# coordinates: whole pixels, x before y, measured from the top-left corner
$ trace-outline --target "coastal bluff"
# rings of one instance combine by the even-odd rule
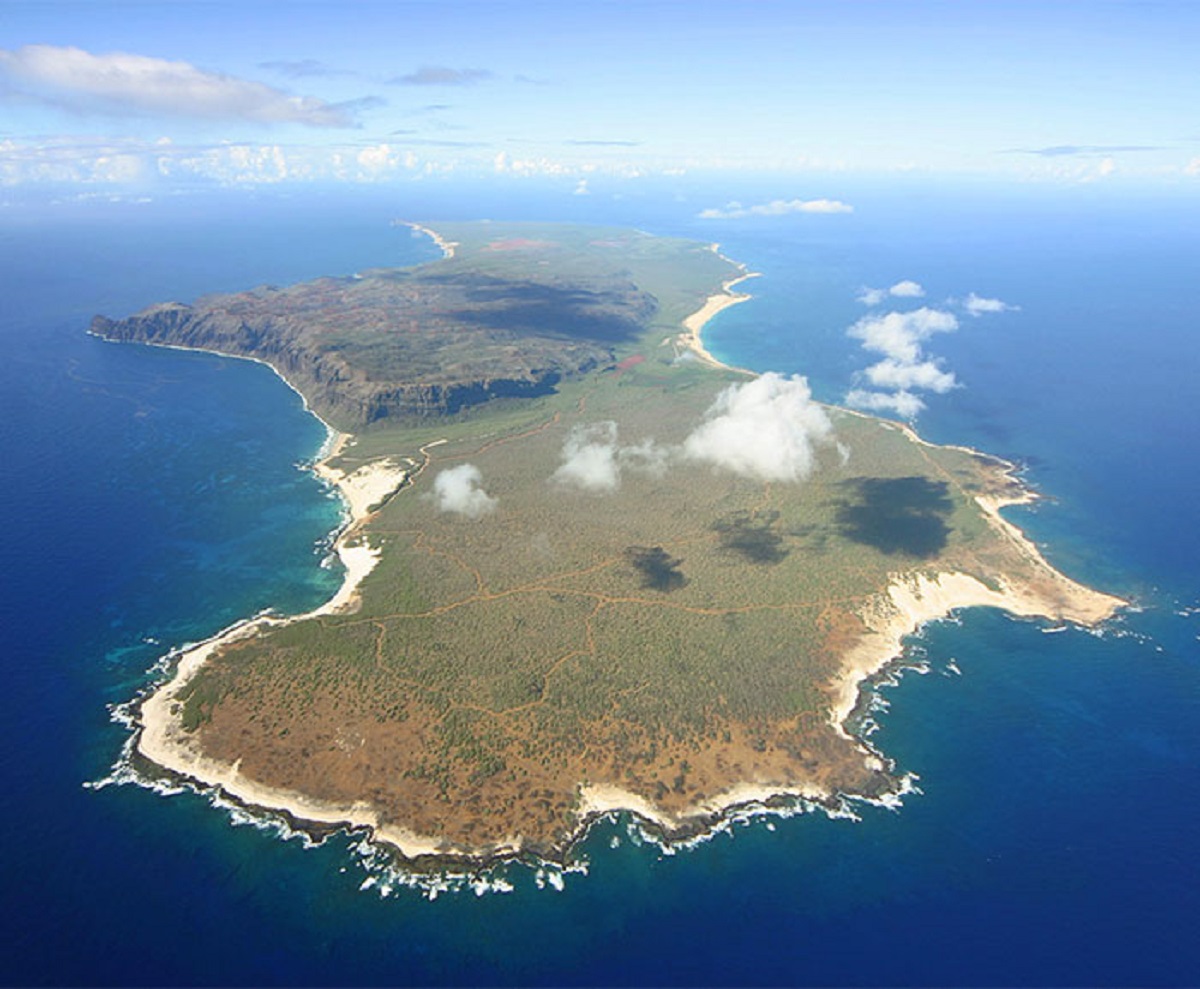
[[[1020,616],[1095,625],[1123,603],[1056,572],[1000,510],[1031,499],[1008,464],[972,450],[927,444],[906,426],[817,403],[800,376],[754,375],[720,365],[701,345],[702,318],[745,298],[728,290],[747,273],[709,245],[608,228],[480,223],[435,225],[447,257],[426,265],[154,307],[126,320],[98,320],[92,330],[105,338],[213,350],[270,362],[341,435],[319,470],[346,493],[352,516],[336,542],[347,580],[335,600],[306,616],[253,618],[177,656],[170,678],[140,703],[136,755],[141,771],[190,781],[312,829],[363,828],[419,872],[470,867],[513,856],[566,862],[591,821],[619,809],[634,812],[668,840],[698,835],[745,803],[802,803],[840,811],[850,800],[894,801],[909,783],[860,733],[862,686],[901,655],[904,635],[961,607],[995,607]],[[419,402],[413,396],[434,385],[480,391]],[[376,385],[395,404],[377,416],[366,397]],[[523,383],[524,393],[484,383]]]
[[[454,258],[413,269],[376,269],[349,277],[323,278],[288,287],[263,286],[244,292],[207,296],[191,304],[175,302],[154,305],[121,320],[96,315],[89,330],[107,340],[196,349],[265,361],[287,379],[325,421],[346,432],[458,413],[498,398],[532,397],[551,393],[561,381],[613,364],[616,348],[640,336],[659,308],[656,298],[635,286],[614,263],[578,273],[536,265],[519,265],[523,252],[507,264],[482,269]]]

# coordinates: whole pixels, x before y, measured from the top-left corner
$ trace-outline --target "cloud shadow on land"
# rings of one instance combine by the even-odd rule
[[[748,562],[767,565],[780,563],[790,552],[783,544],[783,537],[775,528],[780,513],[773,511],[761,512],[738,511],[725,516],[713,523],[712,529],[720,534],[720,543],[723,550],[739,554]]]
[[[463,322],[494,330],[590,341],[611,345],[635,341],[644,331],[644,326],[657,310],[656,300],[629,283],[589,284],[564,282],[556,284],[459,274],[438,280],[462,293],[463,304],[449,314]]]
[[[851,541],[870,546],[887,555],[903,555],[922,558],[933,557],[945,547],[950,530],[946,522],[953,509],[947,483],[918,476],[897,478],[858,478],[842,482],[841,487],[848,493],[848,500],[838,507],[836,517],[840,534]]]
[[[684,560],[670,557],[661,546],[651,547],[631,546],[626,549],[626,556],[630,563],[642,574],[642,587],[670,593],[684,586],[688,581],[679,568]]]

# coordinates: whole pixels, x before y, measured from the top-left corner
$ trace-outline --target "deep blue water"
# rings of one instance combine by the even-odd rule
[[[1200,616],[1180,613],[1200,603],[1200,467],[1193,411],[1200,371],[1193,290],[1200,208],[1185,198],[1114,197],[1070,191],[887,190],[850,189],[855,214],[716,222],[694,219],[700,207],[795,192],[688,188],[627,196],[430,191],[284,200],[218,193],[167,204],[96,204],[8,210],[0,221],[0,511],[7,522],[0,607],[4,913],[0,981],[8,983],[425,983],[1196,984],[1200,975],[1193,920],[1200,912],[1200,870],[1194,850],[1200,795]],[[844,332],[863,311],[855,292],[911,277],[926,286],[929,304],[975,291],[1022,307],[973,321],[928,343],[965,386],[930,400],[917,425],[932,439],[973,445],[1020,461],[1046,501],[1012,516],[1072,575],[1136,599],[1142,607],[1099,636],[976,612],[930,628],[911,647],[924,670],[886,688],[874,742],[921,781],[899,812],[863,807],[859,823],[813,815],[748,823],[675,856],[636,841],[624,822],[597,827],[584,848],[589,870],[541,890],[531,869],[509,869],[510,893],[424,895],[388,882],[341,836],[316,849],[243,824],[191,792],[169,798],[134,785],[84,788],[107,775],[128,734],[107,709],[136,695],[164,651],[266,607],[303,610],[330,595],[338,576],[320,567],[340,507],[297,465],[315,454],[324,431],[268,369],[242,362],[98,342],[83,334],[94,312],[121,315],[154,301],[436,256],[389,218],[455,215],[599,219],[712,240],[759,272],[754,301],[723,313],[706,336],[712,350],[740,365],[808,374],[819,397],[839,400],[869,359]]]

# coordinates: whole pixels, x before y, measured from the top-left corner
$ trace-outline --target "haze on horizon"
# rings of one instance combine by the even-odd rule
[[[712,171],[811,175],[917,173],[1070,183],[1200,183],[1200,129],[1195,52],[1200,49],[1200,6],[1189,2],[1029,3],[833,2],[748,4],[647,2],[550,5],[532,2],[380,3],[74,3],[6,2],[0,57],[0,186],[24,190],[62,186],[149,194],[187,186],[407,182],[450,176],[549,176],[587,194],[590,182]],[[845,208],[828,182],[793,199],[712,205],[714,215],[768,215]]]

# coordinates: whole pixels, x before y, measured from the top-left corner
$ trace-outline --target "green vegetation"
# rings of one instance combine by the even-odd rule
[[[638,345],[648,329],[674,332],[683,316],[699,307],[719,271],[728,276],[732,266],[701,246],[618,229],[534,226],[506,227],[451,225],[446,228],[464,244],[456,257],[413,269],[378,269],[347,278],[325,278],[285,288],[266,286],[240,293],[205,297],[192,305],[160,304],[121,321],[96,316],[91,330],[110,339],[186,346],[267,360],[284,373],[325,420],[346,431],[414,425],[427,418],[453,416],[482,405],[552,394],[561,383],[611,365]]]
[[[354,612],[296,622],[226,648],[197,674],[182,697],[182,723],[216,759],[237,760],[250,777],[327,800],[369,800],[385,818],[467,848],[522,835],[533,848],[552,848],[570,833],[581,781],[613,783],[677,812],[745,781],[819,785],[828,791],[879,792],[890,782],[829,720],[830,690],[845,653],[862,635],[861,611],[899,572],[956,569],[988,579],[1014,562],[1012,546],[995,536],[972,497],[1007,484],[997,466],[965,451],[926,447],[879,420],[829,409],[833,440],[815,444],[811,477],[768,481],[687,455],[687,443],[723,389],[748,377],[702,364],[676,340],[681,321],[739,271],[705,246],[622,231],[535,225],[444,224],[438,232],[458,244],[456,257],[409,272],[370,273],[361,282],[394,288],[386,329],[377,312],[365,327],[347,318],[321,344],[372,376],[405,374],[407,352],[394,343],[411,313],[439,313],[438,331],[461,341],[507,335],[603,352],[587,374],[582,361],[537,397],[499,399],[387,428],[381,418],[342,452],[334,466],[349,469],[384,456],[418,459],[427,444],[429,463],[411,488],[386,503],[361,530],[382,553]],[[473,517],[434,493],[440,471],[472,464],[495,508]],[[587,484],[561,470],[570,450],[597,443]],[[421,356],[422,373],[450,375],[445,348]],[[353,297],[354,284],[338,283],[342,301],[322,309],[321,323]],[[313,300],[314,288],[270,292],[276,300]],[[487,373],[495,352],[487,350],[460,380]],[[298,324],[304,313],[275,315]]]

